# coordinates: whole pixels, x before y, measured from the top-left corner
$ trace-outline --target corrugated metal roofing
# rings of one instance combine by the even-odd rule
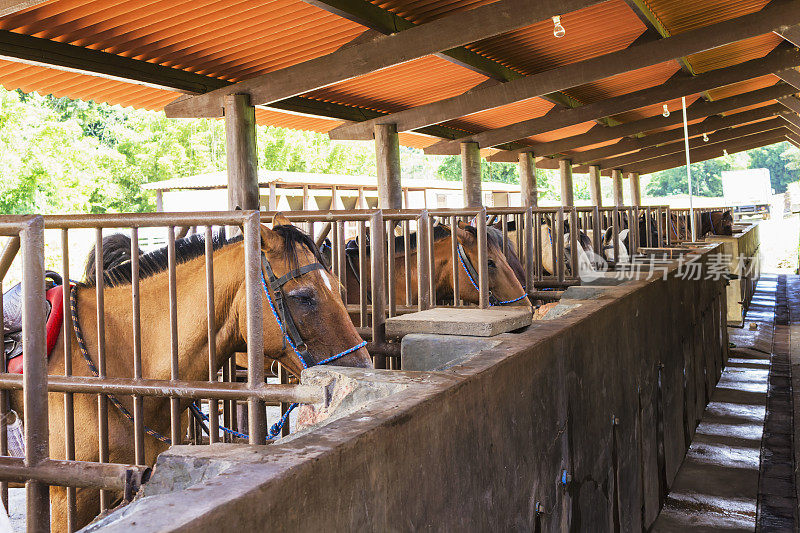
[[[256,3],[243,0],[55,0],[0,19],[0,29],[148,61],[229,81],[238,81],[328,54],[358,38],[367,28],[299,0],[270,0]],[[550,19],[522,29],[472,44],[468,48],[525,76],[627,48],[648,30],[625,0],[611,0],[561,17],[567,36],[554,39]],[[374,111],[394,112],[463,93],[487,80],[487,76],[438,57],[426,57],[308,93],[307,98]],[[176,92],[105,78],[0,60],[0,84],[6,87],[157,110],[176,97]],[[757,11],[769,0],[642,0],[667,32],[675,34]],[[587,103],[662,84],[681,68],[676,61],[671,61],[566,90],[566,94],[578,102]],[[476,133],[544,115],[555,105],[539,97],[453,120],[444,125]],[[765,56],[781,42],[779,35],[767,34],[686,58],[696,74]],[[377,0],[372,3],[419,24],[450,14],[488,3],[493,0]],[[303,115],[283,111],[257,109],[258,123],[325,132],[340,124],[341,120]],[[724,98],[770,85],[776,78],[768,76],[710,91],[711,99]],[[531,137],[524,142],[544,142],[583,133],[597,124],[589,122]],[[613,117],[623,122],[656,115],[662,111],[659,104]],[[420,147],[436,142],[435,138],[405,132],[400,139],[404,144]],[[668,103],[671,110],[678,111],[677,102]]]

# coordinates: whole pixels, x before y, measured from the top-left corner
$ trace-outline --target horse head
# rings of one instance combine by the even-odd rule
[[[488,283],[490,292],[500,305],[506,303],[520,305],[531,305],[521,284],[514,271],[510,265],[502,248],[495,240],[487,237],[488,267]],[[443,272],[452,272],[452,266],[449,261],[457,260],[461,263],[458,270],[460,274],[459,283],[461,300],[471,303],[479,303],[479,293],[476,287],[478,282],[477,275],[469,272],[471,265],[478,265],[478,250],[477,229],[460,221],[455,231],[465,257],[456,259],[449,256],[447,269]]]
[[[263,317],[265,331],[274,331],[275,335],[265,335],[264,344],[265,355],[282,363],[292,374],[299,376],[303,368],[327,362],[343,366],[372,367],[371,359],[365,347],[358,348],[339,357],[335,357],[363,343],[351,321],[341,297],[339,283],[322,263],[322,258],[311,237],[292,224],[286,217],[279,213],[274,216],[272,230],[262,223],[261,234],[262,268],[265,272],[265,291]],[[242,335],[246,338],[246,315],[242,308],[240,326]],[[282,328],[276,332],[280,320]]]

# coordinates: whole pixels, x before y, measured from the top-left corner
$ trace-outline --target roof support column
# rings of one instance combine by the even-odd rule
[[[633,206],[641,207],[640,177],[638,173],[633,172],[628,174],[631,197],[631,202]]]
[[[569,159],[561,159],[559,162],[559,166],[561,182],[561,202],[563,207],[574,207],[574,193],[572,169],[572,161]]]
[[[624,205],[623,187],[622,178],[622,172],[617,169],[612,169],[612,182],[613,188],[614,206],[620,207]]]
[[[521,203],[523,207],[531,207],[536,208],[538,205],[538,194],[536,173],[535,162],[533,154],[529,152],[523,152],[519,154],[519,168],[521,192]]]
[[[601,177],[600,165],[591,165],[589,168],[589,177],[590,193],[592,205],[599,207],[602,207]]]
[[[482,196],[481,173],[481,161],[479,145],[473,142],[461,143],[462,182],[464,201],[465,207],[480,207],[483,205]]]
[[[377,165],[379,209],[402,209],[402,194],[399,137],[395,124],[377,124],[374,131]]]
[[[233,94],[224,97],[226,143],[227,174],[228,178],[228,207],[232,210],[238,207],[244,210],[259,209],[259,188],[257,166],[255,108],[250,105],[249,95],[243,94]]]

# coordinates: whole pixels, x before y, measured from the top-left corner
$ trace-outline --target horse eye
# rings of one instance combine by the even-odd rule
[[[308,306],[310,307],[316,305],[316,298],[313,290],[308,288],[303,288],[290,292],[288,295],[289,298],[301,305]]]
[[[496,268],[496,264],[494,260],[493,259],[489,259],[488,262],[488,266],[491,268]]]

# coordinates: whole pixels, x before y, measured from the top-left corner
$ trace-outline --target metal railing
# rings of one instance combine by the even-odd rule
[[[0,490],[7,505],[7,481],[27,483],[27,527],[29,531],[49,531],[50,503],[48,485],[66,486],[68,530],[75,529],[76,487],[100,489],[100,510],[108,509],[112,491],[120,491],[128,499],[147,475],[155,447],[149,444],[146,455],[143,397],[170,398],[169,436],[172,443],[184,442],[186,434],[181,427],[181,412],[191,399],[209,401],[209,442],[220,441],[218,401],[232,409],[232,401],[248,402],[248,439],[251,444],[264,444],[267,435],[266,404],[313,403],[325,400],[322,388],[301,385],[265,383],[260,218],[258,211],[192,214],[159,213],[155,214],[83,215],[16,217],[0,217],[0,234],[12,237],[0,258],[0,281],[21,245],[22,255],[24,361],[23,375],[0,372],[0,390],[4,391],[0,408],[0,455],[8,455],[6,420],[9,410],[8,391],[21,390],[24,398],[25,458],[0,457]],[[61,236],[63,276],[66,284],[70,278],[70,230],[81,228],[95,229],[95,299],[96,341],[93,354],[98,376],[73,375],[73,359],[76,355],[69,290],[63,290],[63,354],[52,354],[53,359],[64,355],[63,375],[47,375],[47,356],[45,352],[44,229],[60,231]],[[216,352],[216,318],[212,226],[239,226],[243,233],[243,266],[246,306],[247,358],[247,383],[217,381],[220,362]],[[206,241],[204,250],[208,365],[208,381],[185,380],[179,369],[178,301],[176,267],[176,230],[177,226],[205,226]],[[142,335],[138,242],[138,229],[146,227],[163,227],[167,230],[169,345],[169,376],[143,376]],[[107,371],[106,320],[102,230],[130,228],[131,248],[131,282],[130,287],[132,359],[130,368],[113,377]],[[133,445],[131,464],[110,463],[109,402],[111,397],[132,398],[131,430]],[[76,448],[75,393],[97,395],[97,461],[76,460],[76,454],[85,457],[92,452]],[[49,459],[48,392],[63,394],[64,442],[63,460]],[[86,443],[87,427],[81,427],[82,444]],[[228,366],[227,378],[236,381]],[[118,373],[120,361],[111,361]],[[235,419],[229,412],[225,420]]]

